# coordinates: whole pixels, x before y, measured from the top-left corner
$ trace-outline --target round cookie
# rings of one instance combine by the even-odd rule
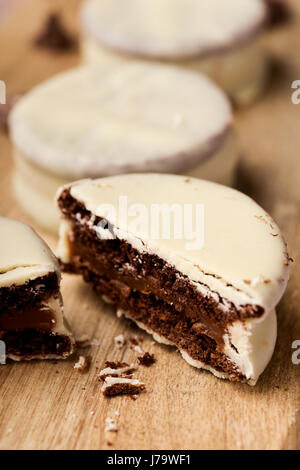
[[[267,73],[266,58],[261,42],[260,34],[267,19],[266,6],[262,0],[228,0],[221,2],[217,0],[150,0],[92,0],[85,0],[81,11],[82,39],[82,48],[84,59],[92,63],[135,60],[156,60],[171,63],[207,74],[213,79],[227,92],[237,105],[247,104],[255,99],[263,89]]]
[[[96,292],[115,305],[119,316],[123,314],[135,321],[137,325],[153,335],[156,340],[177,346],[186,360],[195,367],[204,367],[220,377],[236,381],[245,381],[254,385],[271,358],[276,340],[276,316],[274,310],[285,290],[289,276],[289,259],[285,242],[279,228],[270,216],[253,200],[237,190],[203,180],[176,175],[156,174],[132,174],[75,182],[62,188],[58,197],[58,204],[62,213],[59,249],[59,256],[66,268],[81,275],[94,286]]]
[[[10,116],[10,127],[15,153],[14,189],[20,204],[39,224],[53,231],[57,231],[58,215],[53,199],[59,186],[76,179],[104,176],[132,172],[156,172],[185,174],[230,184],[238,156],[232,132],[232,117],[230,105],[224,94],[205,76],[160,64],[128,63],[100,67],[81,66],[59,75],[38,86],[18,101]]]

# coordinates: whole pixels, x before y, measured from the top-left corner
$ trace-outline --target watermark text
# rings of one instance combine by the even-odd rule
[[[143,240],[185,240],[185,250],[198,250],[202,248],[204,243],[204,205],[199,203],[195,204],[189,203],[154,203],[147,205],[140,203],[129,204],[127,196],[119,196],[117,207],[109,203],[100,205],[97,209],[97,213],[103,218],[97,227],[97,234],[100,239],[111,239],[120,238],[119,229]]]

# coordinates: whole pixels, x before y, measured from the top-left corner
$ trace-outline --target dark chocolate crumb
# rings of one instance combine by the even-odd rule
[[[116,362],[106,361],[105,364],[105,368],[117,369],[130,366],[129,365],[129,364],[125,362]]]
[[[64,27],[58,14],[52,12],[47,19],[42,30],[34,40],[35,45],[52,50],[52,51],[61,52],[72,50],[76,47],[76,40],[72,37],[69,34]]]
[[[144,391],[145,391],[145,385],[141,383],[136,385],[128,383],[116,383],[114,384],[109,386],[103,390],[103,392],[104,396],[109,397],[121,395],[124,395],[135,396],[140,393]]]
[[[131,337],[129,340],[132,345],[139,345],[139,343],[137,337],[135,336],[136,337]]]
[[[272,27],[287,23],[291,18],[291,12],[289,7],[287,4],[286,0],[265,0],[266,5],[267,3],[268,11],[268,26]]]
[[[147,352],[142,356],[140,356],[137,358],[140,364],[144,366],[149,367],[155,363],[156,361],[154,354],[151,354]]]
[[[54,354],[59,357],[65,358],[73,352],[73,346],[68,336],[55,333],[34,328],[22,330],[0,331],[0,339],[6,343],[6,348],[7,354],[12,354],[17,356],[21,359],[33,358],[31,356],[46,356],[50,354]]]

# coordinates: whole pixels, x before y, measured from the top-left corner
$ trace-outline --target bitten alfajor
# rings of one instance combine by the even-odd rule
[[[15,360],[46,359],[60,359],[68,357],[73,351],[74,339],[63,317],[63,305],[59,288],[60,280],[60,273],[57,260],[43,240],[28,226],[20,222],[2,217],[0,217],[0,340],[4,342],[6,349],[6,357]]]
[[[278,227],[268,214],[249,197],[233,189],[207,181],[176,175],[150,174],[132,174],[92,180],[79,181],[62,188],[58,196],[58,204],[62,214],[59,249],[59,255],[67,270],[80,273],[104,299],[115,304],[118,313],[129,317],[160,342],[177,346],[185,360],[195,367],[207,369],[217,376],[254,385],[271,358],[275,344],[277,332],[275,308],[286,288],[289,272],[286,246]],[[180,227],[185,229],[191,223],[190,216],[200,203],[203,208],[203,243],[196,247],[189,237],[180,236]],[[165,229],[167,219],[171,233],[154,230],[159,219]],[[161,219],[152,218],[153,210],[161,209]],[[126,196],[126,210],[119,208]]]

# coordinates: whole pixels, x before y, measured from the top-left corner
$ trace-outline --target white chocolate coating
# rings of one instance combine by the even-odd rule
[[[0,217],[0,287],[7,287],[13,284],[20,285],[29,280],[33,280],[52,272],[56,272],[59,278],[60,274],[57,260],[47,245],[36,233],[32,228],[20,222],[10,219],[4,217]]]
[[[79,67],[59,75],[38,86],[18,101],[10,116],[11,135],[14,145],[24,153],[30,161],[49,172],[68,179],[117,174],[133,171],[184,172],[191,170],[219,150],[229,134],[232,118],[230,105],[223,93],[205,76],[158,64],[129,64],[108,67]]]
[[[101,217],[107,217],[104,204],[109,204],[116,208],[116,213],[109,216],[109,222],[117,227],[117,236],[126,240],[141,252],[145,251],[156,254],[192,280],[200,290],[205,291],[205,286],[237,305],[246,304],[260,305],[268,313],[273,310],[284,292],[288,278],[288,259],[285,244],[278,227],[269,215],[249,197],[240,192],[230,188],[202,180],[176,175],[154,174],[131,174],[79,182],[71,184],[71,195],[83,204],[91,213]],[[200,249],[186,249],[186,239],[168,239],[147,237],[144,241],[132,222],[135,218],[128,216],[126,221],[118,212],[120,195],[127,196],[127,205],[129,209],[135,203],[144,205],[150,215],[152,204],[191,204],[193,208],[197,204],[204,204],[204,246]]]
[[[178,59],[170,61],[166,60],[160,60],[162,63],[175,65],[182,68],[207,75],[225,91],[233,101],[235,105],[242,107],[247,105],[254,101],[262,92],[265,86],[269,72],[268,60],[260,37],[248,43],[247,43],[236,49],[207,56],[202,58]],[[126,54],[121,54],[113,50],[104,47],[92,37],[86,34],[81,37],[81,48],[84,61],[88,64],[108,65],[120,63],[125,63],[129,61],[146,61],[147,59]]]
[[[221,2],[217,0],[167,0],[141,1],[131,0],[127,2],[125,11],[121,0],[91,0],[84,3],[81,16],[83,30],[81,44],[84,61],[93,64],[108,64],[113,62],[156,60],[172,64],[206,74],[216,82],[233,100],[239,106],[248,105],[263,91],[268,72],[267,59],[260,37],[260,33],[266,14],[265,6],[261,0],[232,0]]]
[[[170,61],[164,60],[160,60],[162,63],[175,65],[182,68],[207,75],[227,93],[236,106],[242,107],[247,105],[254,101],[262,92],[265,86],[269,73],[269,67],[266,53],[260,37],[232,51],[223,52],[202,58],[178,59]],[[125,55],[104,47],[92,37],[85,35],[81,39],[81,48],[84,62],[88,64],[108,65],[110,64],[125,63],[129,61],[145,61],[148,59]]]
[[[250,385],[255,385],[258,378],[269,362],[272,356],[275,347],[277,335],[277,320],[275,310],[273,310],[261,320],[247,320],[243,322],[236,321],[229,329],[228,334],[224,336],[225,344],[225,353],[243,372],[247,380]],[[231,344],[235,346],[236,350],[232,348]]]
[[[183,58],[210,54],[220,50],[227,50],[233,48],[254,35],[261,29],[266,17],[266,8],[262,0],[150,0],[91,0],[87,0],[83,5],[81,15],[83,29],[108,47],[142,56],[160,58]]]

